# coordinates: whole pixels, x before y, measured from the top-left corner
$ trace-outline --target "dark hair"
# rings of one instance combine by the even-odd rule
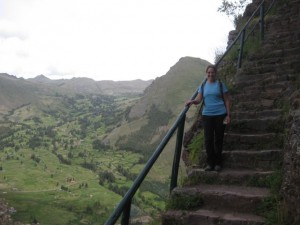
[[[214,65],[208,65],[206,69],[206,73],[208,70],[208,69],[212,68],[215,72],[216,74],[217,72],[217,67]]]

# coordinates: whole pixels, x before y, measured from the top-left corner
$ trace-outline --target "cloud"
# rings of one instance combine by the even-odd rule
[[[4,20],[0,20],[0,39],[4,39],[15,38],[22,40],[24,40],[28,37],[27,36],[24,31],[21,30],[15,23],[8,21]]]
[[[164,74],[182,57],[187,56],[199,57],[213,62],[215,50],[226,44],[228,31],[232,28],[231,22],[217,13],[217,7],[220,3],[219,0],[202,1],[190,0],[154,0],[150,1],[144,0],[39,0],[2,0],[5,13],[0,13],[0,61],[0,72],[14,72],[16,76],[31,77],[41,74],[48,76],[83,76],[90,77],[96,80],[111,79],[115,80],[146,79],[151,79]]]

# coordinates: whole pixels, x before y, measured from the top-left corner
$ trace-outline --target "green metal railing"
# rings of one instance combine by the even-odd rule
[[[136,192],[149,172],[171,138],[177,129],[177,136],[174,156],[172,170],[170,185],[170,193],[177,185],[178,174],[179,168],[179,164],[181,155],[183,138],[184,134],[184,129],[186,114],[190,108],[187,106],[185,106],[173,125],[162,140],[148,161],[143,169],[134,181],[131,187],[117,206],[111,215],[105,223],[105,225],[114,225],[122,214],[121,225],[129,225],[131,206],[132,200]],[[240,68],[242,64],[243,49],[245,41],[248,39],[249,35],[253,33],[255,29],[258,24],[260,25],[260,37],[262,41],[264,38],[264,18],[274,4],[276,0],[273,0],[266,12],[264,12],[265,5],[265,1],[263,0],[259,5],[237,36],[227,49],[223,55],[218,60],[215,65],[218,66],[231,49],[240,41],[240,44],[238,58],[237,67]],[[259,11],[259,21],[250,30],[249,25]],[[198,95],[197,89],[191,97],[192,101]],[[248,28],[250,31],[246,32]]]

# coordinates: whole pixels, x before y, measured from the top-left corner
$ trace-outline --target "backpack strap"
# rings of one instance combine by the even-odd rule
[[[201,91],[202,97],[203,101],[202,99],[203,105],[205,105],[204,96],[204,87],[207,81],[207,77],[202,83],[201,86]]]
[[[219,78],[218,80],[220,88],[220,92],[222,99],[225,105],[225,103],[223,91],[223,84],[221,80]]]

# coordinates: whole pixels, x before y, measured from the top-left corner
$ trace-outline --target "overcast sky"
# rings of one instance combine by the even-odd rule
[[[7,73],[20,77],[29,78],[42,74],[51,79],[79,77],[89,77],[95,80],[113,80],[154,79],[165,74],[181,57],[190,56],[204,59],[213,63],[215,52],[226,48],[228,32],[233,29],[233,24],[228,17],[216,11],[221,4],[221,0],[0,0],[0,73]]]

